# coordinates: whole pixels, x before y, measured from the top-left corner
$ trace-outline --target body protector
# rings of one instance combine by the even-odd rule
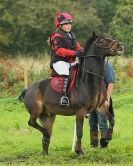
[[[50,36],[50,42],[52,50],[51,55],[51,61],[50,65],[52,68],[52,64],[58,61],[64,61],[70,63],[74,62],[75,58],[76,58],[75,55],[75,51],[79,51],[81,49],[80,45],[77,40],[74,34],[71,32],[68,33],[59,28],[57,31]]]

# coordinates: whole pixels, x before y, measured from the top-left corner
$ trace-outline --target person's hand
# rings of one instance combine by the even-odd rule
[[[75,54],[76,58],[77,57],[83,56],[83,51],[81,49],[80,51],[76,51]]]
[[[110,105],[110,99],[106,99],[105,101],[105,105],[107,108],[108,109]]]

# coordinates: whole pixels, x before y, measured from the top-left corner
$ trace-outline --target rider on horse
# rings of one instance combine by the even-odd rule
[[[69,101],[67,93],[69,78],[71,64],[75,62],[76,58],[83,54],[82,48],[81,47],[75,36],[71,31],[72,25],[72,16],[69,14],[65,12],[61,12],[63,13],[57,13],[55,19],[55,25],[57,29],[56,30],[50,37],[50,45],[52,50],[51,55],[51,61],[50,66],[59,76],[63,77],[62,90],[62,96],[59,103],[61,105],[69,106]]]

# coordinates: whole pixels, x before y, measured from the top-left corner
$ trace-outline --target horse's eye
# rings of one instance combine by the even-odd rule
[[[101,44],[103,44],[105,42],[104,39],[100,39],[99,42]]]

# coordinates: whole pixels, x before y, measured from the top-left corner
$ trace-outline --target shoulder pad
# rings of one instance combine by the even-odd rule
[[[64,37],[60,34],[56,32],[52,34],[51,33],[50,38],[51,40],[55,38],[55,37],[59,37],[62,38]]]

